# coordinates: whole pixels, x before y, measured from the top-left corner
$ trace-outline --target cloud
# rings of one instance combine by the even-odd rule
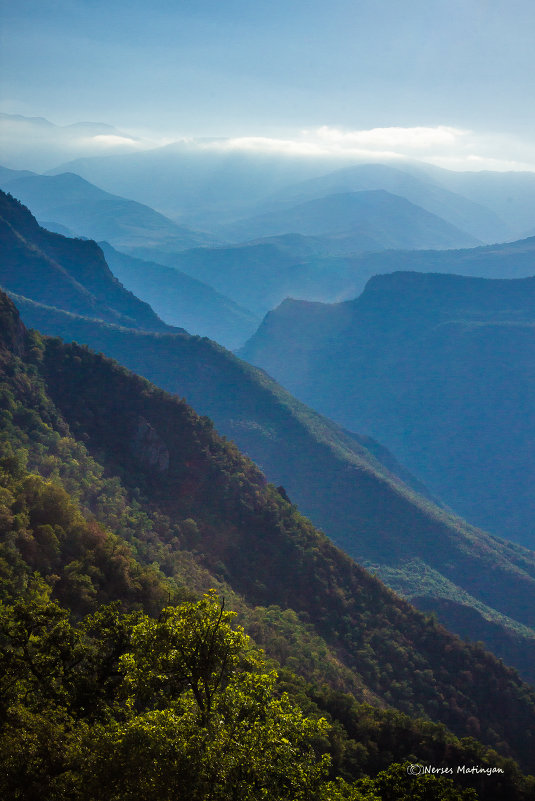
[[[453,170],[535,171],[535,143],[503,134],[478,132],[447,125],[402,127],[396,126],[352,130],[324,125],[281,136],[246,135],[214,139],[177,138],[152,131],[120,131],[106,124],[80,123],[69,126],[57,126],[43,119],[0,114],[0,142],[5,163],[16,168],[41,170],[55,167],[59,163],[83,156],[102,155],[106,153],[126,153],[173,144],[203,151],[238,152],[261,155],[279,155],[294,159],[320,159],[332,163],[333,167],[360,162],[387,162],[420,161]]]
[[[95,145],[104,148],[112,147],[112,148],[128,146],[139,148],[143,148],[147,146],[138,140],[126,136],[110,134],[101,134],[88,138],[80,139],[79,146],[88,145],[86,146]]]
[[[456,170],[535,170],[535,147],[487,134],[482,135],[469,130],[443,125],[435,126],[389,127],[355,130],[345,130],[325,125],[317,128],[304,130],[293,138],[283,138],[259,136],[243,136],[196,143],[200,149],[226,151],[241,151],[253,153],[275,153],[295,157],[318,157],[331,158],[340,161],[389,161],[418,160]],[[513,153],[518,154],[519,158],[510,158]]]
[[[353,131],[345,131],[327,126],[323,126],[311,133],[326,143],[346,149],[358,148],[403,151],[420,151],[438,147],[456,147],[463,138],[467,136],[470,132],[446,126],[428,127],[419,126],[415,127],[387,127]]]

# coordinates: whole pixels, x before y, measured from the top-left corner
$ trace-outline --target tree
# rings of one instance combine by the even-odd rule
[[[118,799],[181,799],[193,801],[251,801],[258,799],[308,799],[314,797],[325,774],[328,759],[317,755],[312,744],[326,732],[326,720],[310,720],[283,694],[278,698],[275,691],[276,672],[266,670],[262,655],[254,649],[242,629],[230,626],[234,613],[226,612],[213,593],[198,602],[165,609],[157,621],[145,617],[133,630],[130,651],[122,659],[128,696],[125,706],[132,712],[127,720],[100,734],[96,763],[95,798]],[[98,787],[104,787],[104,794],[98,795]]]

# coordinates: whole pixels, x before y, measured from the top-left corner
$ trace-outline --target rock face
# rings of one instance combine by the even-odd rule
[[[131,450],[135,457],[142,463],[163,473],[168,470],[169,462],[169,452],[160,436],[154,428],[147,420],[140,416],[137,422],[137,426],[131,444]]]

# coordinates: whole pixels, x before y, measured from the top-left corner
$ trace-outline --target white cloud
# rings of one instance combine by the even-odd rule
[[[202,149],[264,153],[276,153],[296,157],[316,157],[333,158],[342,161],[387,161],[418,160],[456,170],[535,170],[535,150],[531,147],[504,140],[503,136],[481,135],[471,131],[443,125],[438,126],[390,127],[356,130],[344,130],[326,125],[313,129],[304,130],[292,138],[282,138],[259,136],[248,136],[200,142],[196,145]],[[511,158],[511,153],[518,153],[522,158]]]
[[[535,170],[535,143],[503,134],[477,132],[446,125],[405,127],[395,126],[352,130],[326,125],[280,136],[248,135],[214,139],[177,138],[152,131],[119,131],[108,126],[98,127],[91,123],[72,126],[57,126],[42,120],[5,115],[0,121],[0,142],[5,163],[16,168],[44,170],[77,157],[150,149],[174,143],[192,149],[259,154],[278,154],[292,158],[321,159],[333,162],[333,166],[361,162],[400,162],[417,160],[454,170]]]
[[[377,149],[392,149],[396,151],[415,150],[421,151],[437,147],[454,147],[470,132],[446,126],[428,127],[387,127],[353,131],[344,131],[324,125],[315,131],[310,132],[324,142],[350,149],[356,148]]]
[[[137,140],[125,136],[109,134],[101,134],[92,137],[80,140],[80,145],[89,145],[93,144],[104,148],[113,147],[111,148],[129,146],[138,148],[146,146]]]

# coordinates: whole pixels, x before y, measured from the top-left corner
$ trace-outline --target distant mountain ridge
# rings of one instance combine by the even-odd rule
[[[281,153],[259,154],[203,148],[201,142],[182,142],[144,152],[115,157],[91,157],[63,163],[55,172],[72,171],[112,192],[117,192],[157,208],[173,218],[204,229],[271,210],[278,204],[286,204],[291,193],[308,182],[322,184],[321,192],[373,189],[383,189],[400,195],[445,219],[483,241],[489,242],[522,237],[534,226],[533,211],[535,207],[535,180],[533,172],[456,172],[420,162],[402,161],[395,164],[355,164],[355,160],[319,156],[294,158]],[[330,184],[334,189],[323,189],[341,170],[361,174],[361,183]]]
[[[16,171],[0,168],[0,185],[31,208],[37,219],[53,221],[67,227],[78,235],[97,240],[105,240],[120,248],[127,248],[135,252],[137,247],[150,245],[165,250],[177,251],[188,248],[213,243],[213,238],[179,225],[148,206],[107,192],[90,183],[74,173],[64,173],[56,175],[20,174]]]
[[[402,197],[440,217],[456,227],[484,242],[501,241],[511,237],[512,232],[498,215],[479,203],[469,200],[460,193],[445,189],[425,173],[413,174],[402,168],[396,168],[389,165],[369,163],[343,168],[289,187],[277,197],[279,203],[284,199],[287,204],[341,192],[351,192],[381,189]]]
[[[105,242],[100,242],[110,269],[126,287],[149,304],[169,324],[185,328],[190,333],[206,336],[231,349],[241,346],[254,332],[260,323],[260,317],[240,306],[213,288],[210,283],[204,283],[177,269],[121,253]],[[203,253],[211,254],[213,250],[203,249]]]
[[[535,237],[513,242],[464,249],[411,251],[395,250],[340,256],[325,256],[325,243],[320,237],[286,234],[257,240],[232,246],[220,246],[216,248],[196,248],[172,255],[160,253],[161,262],[204,282],[259,315],[264,315],[288,297],[298,299],[331,303],[354,298],[362,292],[368,280],[375,275],[401,271],[438,272],[490,278],[515,278],[528,277],[535,274]]]
[[[228,238],[240,241],[291,233],[327,238],[332,255],[363,251],[385,250],[393,248],[420,249],[433,248],[468,247],[481,244],[479,240],[404,198],[381,189],[331,194],[276,211],[238,221],[224,228]]]

